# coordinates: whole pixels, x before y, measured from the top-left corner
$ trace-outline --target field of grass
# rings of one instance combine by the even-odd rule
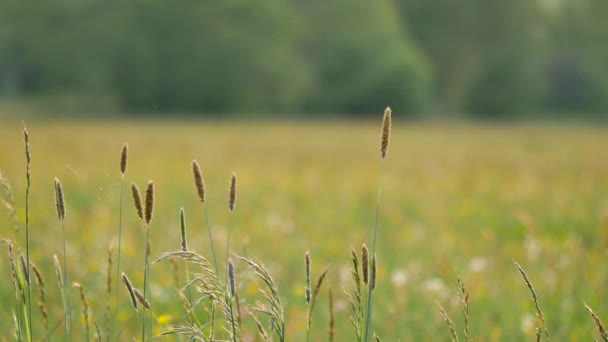
[[[232,223],[231,252],[258,259],[267,267],[278,286],[285,309],[287,341],[305,341],[306,320],[304,252],[311,251],[313,279],[327,265],[330,269],[316,305],[311,332],[311,341],[327,340],[328,286],[333,289],[337,341],[355,341],[349,317],[351,311],[343,290],[353,287],[349,271],[350,250],[370,242],[374,224],[379,171],[379,122],[280,123],[148,121],[28,121],[32,158],[32,183],[30,201],[30,258],[40,267],[45,281],[53,341],[63,336],[62,303],[53,265],[53,253],[62,256],[61,225],[55,212],[53,178],[62,180],[67,209],[65,222],[69,278],[83,285],[95,321],[105,339],[107,250],[117,237],[120,188],[119,156],[122,143],[129,142],[129,159],[125,183],[136,182],[143,191],[148,180],[156,182],[155,214],[150,228],[151,258],[180,247],[179,209],[185,208],[189,247],[211,258],[203,211],[195,191],[190,163],[197,158],[206,180],[208,213],[219,256],[225,256],[228,219],[228,181],[233,170],[239,176],[238,197]],[[502,126],[448,123],[400,123],[396,116],[388,156],[383,165],[378,250],[378,277],[374,300],[374,329],[384,341],[448,341],[451,337],[436,302],[443,306],[461,332],[463,321],[456,295],[456,276],[461,278],[470,294],[469,333],[477,341],[534,340],[536,319],[529,291],[512,260],[520,262],[534,284],[552,341],[589,340],[598,333],[582,302],[588,303],[604,321],[608,318],[608,269],[605,264],[608,248],[608,128],[581,125],[523,124]],[[0,211],[0,236],[13,239],[24,251],[25,160],[21,122],[4,121],[0,126],[0,169],[13,186],[17,223]],[[151,265],[152,308],[166,328],[188,320],[174,286],[173,264],[167,262]],[[122,267],[136,287],[143,288],[144,236],[126,185],[123,215]],[[0,245],[0,304],[0,336],[11,341],[15,297],[5,245]],[[141,332],[140,317],[131,307],[129,295],[120,283],[118,316],[121,323],[121,341],[138,340]],[[237,285],[243,307],[261,299],[253,271],[235,258]],[[38,308],[33,309],[34,337],[38,341],[46,334]],[[77,288],[69,288],[75,317],[81,317]],[[84,340],[82,318],[74,320],[74,340]],[[255,336],[251,318],[244,314],[245,339]],[[181,282],[185,282],[184,263],[179,262]],[[153,334],[161,329],[151,322]]]

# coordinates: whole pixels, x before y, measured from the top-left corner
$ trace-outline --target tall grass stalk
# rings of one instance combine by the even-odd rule
[[[236,326],[234,317],[233,302],[233,297],[228,289],[229,285],[229,271],[230,262],[229,258],[230,248],[230,242],[231,228],[233,219],[233,215],[236,204],[237,178],[235,173],[233,172],[231,176],[229,190],[229,209],[230,213],[229,218],[227,238],[226,257],[226,286],[228,294],[226,297],[230,300],[229,306],[230,312],[230,320],[232,332],[232,338],[233,342],[236,342]]]
[[[144,302],[149,299],[147,297],[147,293],[149,286],[149,260],[150,248],[149,239],[150,223],[152,219],[153,210],[154,204],[154,183],[151,181],[149,181],[146,189],[145,198],[144,214],[145,232],[145,258],[144,279],[143,296]],[[145,341],[146,327],[146,307],[144,304],[142,316],[142,341]]]
[[[26,263],[27,274],[30,274],[29,269],[30,262],[29,229],[29,198],[31,183],[31,157],[29,139],[29,133],[24,125],[23,133],[24,131],[24,141],[26,160],[26,182],[25,205],[25,218],[26,252]],[[27,328],[29,336],[33,336],[32,323],[32,319],[31,315],[32,311],[31,286],[27,285],[28,297],[28,305],[29,323]]]
[[[119,202],[119,211],[118,234],[118,246],[116,266],[115,307],[114,305],[114,326],[118,332],[118,302],[119,304],[117,288],[118,289],[120,280],[121,258],[122,227],[123,200],[124,186],[125,175],[127,167],[128,155],[128,146],[126,143],[122,146],[121,153],[120,164],[121,180]],[[110,340],[111,332],[108,335],[108,340]]]
[[[378,185],[376,207],[375,221],[371,255],[376,256],[376,244],[378,232],[379,214],[382,185],[382,174],[384,161],[387,153],[390,140],[391,121],[392,113],[390,107],[387,107],[384,112],[382,129],[381,134],[381,149],[380,147],[381,156],[379,170]],[[373,287],[368,285],[368,291],[365,324],[365,341],[368,342],[371,336],[372,312],[373,298]]]
[[[184,208],[182,207],[180,210],[180,221],[181,243],[181,251],[187,251],[188,249],[186,233],[186,221]],[[190,323],[193,324],[195,320],[198,326],[200,324],[193,311],[191,290],[190,287],[187,287],[188,306],[187,311],[188,309],[188,315],[190,319]],[[188,264],[189,263],[185,262],[186,280],[189,285],[190,282],[190,276]]]
[[[214,246],[213,238],[209,221],[207,207],[205,202],[206,198],[206,190],[204,180],[201,169],[197,161],[193,159],[192,164],[192,170],[196,188],[197,194],[202,205],[204,210],[205,221],[207,226],[208,233],[215,269],[216,273],[220,272],[219,271],[216,254]]]
[[[63,277],[62,282],[64,297],[64,323],[66,336],[65,337],[66,341],[71,340],[72,338],[72,329],[71,306],[67,289],[68,280],[67,261],[67,254],[65,232],[65,216],[66,212],[65,207],[64,192],[61,183],[58,178],[55,178],[54,185],[55,183],[55,197],[57,213],[59,220],[61,221],[62,231],[63,259]]]

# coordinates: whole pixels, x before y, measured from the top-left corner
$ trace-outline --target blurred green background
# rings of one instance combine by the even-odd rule
[[[330,112],[363,115],[377,112],[389,103],[398,112],[410,115],[499,117],[528,116],[606,116],[608,107],[608,24],[605,19],[608,8],[607,0],[334,0],[330,1],[232,0],[223,1],[191,0],[166,1],[72,0],[42,1],[2,0],[0,4],[0,97],[4,104],[19,103],[51,113],[57,112],[81,115],[116,115],[120,113],[173,113],[216,116],[235,115],[325,115]]]

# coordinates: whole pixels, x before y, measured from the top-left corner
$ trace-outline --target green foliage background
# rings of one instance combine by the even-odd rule
[[[534,113],[605,113],[608,106],[608,50],[606,46],[608,31],[603,15],[608,10],[606,0],[461,0],[362,0],[302,1],[270,0],[251,1],[165,0],[132,1],[66,0],[32,2],[17,0],[5,0],[0,3],[0,95],[4,99],[22,99],[34,103],[42,99],[46,109],[49,103],[78,112],[117,112],[145,113],[158,112],[202,113],[219,116],[228,113],[334,113],[369,114],[389,104],[402,113],[413,115],[429,113],[448,115],[468,113],[484,116],[510,117]]]

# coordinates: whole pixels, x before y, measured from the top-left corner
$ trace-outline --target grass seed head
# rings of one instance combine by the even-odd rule
[[[124,176],[125,173],[127,168],[128,152],[128,144],[126,143],[124,143],[121,150],[120,167],[121,176],[122,175]]]
[[[131,283],[129,279],[123,271],[122,273],[122,278],[123,282],[129,293],[130,297],[133,306],[137,311],[137,301],[135,293]]]
[[[149,302],[144,296],[141,291],[140,292],[137,288],[133,288],[133,291],[138,302],[147,309],[150,309],[151,307]]]
[[[229,209],[232,213],[234,211],[236,204],[237,181],[237,178],[235,173],[233,172],[231,176],[229,192]]]
[[[135,209],[136,207],[136,212],[139,218],[143,221],[143,208],[141,196],[139,189],[136,184],[133,181],[131,184],[132,195],[134,203]]]
[[[38,289],[39,297],[37,304],[41,312],[43,323],[48,327],[48,310],[46,300],[45,284],[41,273],[37,266],[34,263],[30,262],[31,269],[33,270],[34,275],[34,279]]]
[[[232,297],[233,296],[234,297],[236,293],[236,286],[235,271],[233,262],[229,258],[228,263],[228,269],[229,283]]]
[[[305,262],[306,282],[306,286],[305,290],[306,302],[308,304],[310,304],[311,298],[311,264],[310,251],[306,251],[305,256]]]
[[[391,124],[392,118],[392,112],[390,108],[391,107],[387,107],[384,112],[382,128],[381,141],[381,157],[384,159],[387,153],[390,141]]]
[[[54,264],[56,275],[58,282],[59,288],[60,288],[62,292],[64,288],[63,280],[63,276],[59,260],[56,254],[54,254],[53,257]]]
[[[592,318],[594,322],[598,329],[603,341],[608,341],[608,332],[605,327],[601,320],[593,310],[585,303],[584,304],[584,305],[586,309]]]
[[[154,202],[154,182],[150,180],[147,185],[145,196],[145,217],[144,215],[146,225],[149,225],[151,221],[153,216]]]
[[[362,276],[364,284],[368,284],[369,280],[369,263],[370,265],[369,258],[369,251],[366,245],[362,243],[361,254]]]
[[[335,319],[334,315],[333,298],[333,294],[331,288],[329,288],[329,310],[328,331],[328,340],[329,342],[333,342],[335,333],[334,331]]]
[[[185,213],[183,207],[180,210],[180,218],[181,238],[181,245],[182,251],[187,251],[187,245],[186,232],[186,228]]]
[[[65,206],[64,194],[61,182],[58,178],[55,178],[54,182],[55,188],[55,196],[56,208],[58,217],[60,220],[64,220],[65,218],[66,211]]]
[[[375,253],[372,257],[371,266],[370,285],[373,291],[374,290],[375,290],[376,285],[377,271],[376,257]]]
[[[80,296],[81,303],[84,322],[85,326],[88,327],[89,323],[89,307],[88,302],[85,295],[84,288],[80,283],[75,282],[73,285],[74,287],[78,288]]]
[[[205,188],[204,179],[199,165],[197,161],[193,159],[192,164],[192,170],[194,178],[196,188],[199,199],[202,203],[206,202],[205,201]]]
[[[29,181],[31,174],[31,170],[30,166],[31,162],[31,154],[29,140],[29,134],[24,124],[23,133],[24,131],[24,142],[27,166],[26,172],[26,176],[28,180]]]
[[[29,273],[29,269],[27,266],[27,264],[24,256],[21,252],[19,257],[20,259],[20,263],[22,272],[24,279],[26,285],[29,286],[30,282]]]

